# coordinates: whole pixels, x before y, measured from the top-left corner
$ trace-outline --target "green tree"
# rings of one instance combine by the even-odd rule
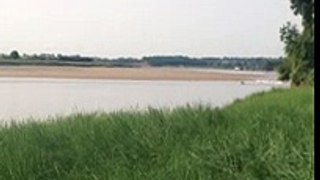
[[[301,15],[302,17],[302,22],[304,26],[307,26],[313,23],[314,21],[314,0],[290,0],[291,2],[291,8],[293,11],[295,15]]]
[[[10,58],[15,59],[19,59],[20,57],[20,53],[19,55],[18,51],[15,50],[10,53]]]
[[[298,86],[304,84],[312,84],[314,77],[314,0],[291,0],[291,7],[295,15],[299,15],[302,17],[302,21],[303,29],[300,33],[294,24],[288,23],[280,29],[282,43],[283,41],[285,45],[285,54],[286,56],[283,63],[279,69],[279,79],[284,80],[291,80],[293,85]]]

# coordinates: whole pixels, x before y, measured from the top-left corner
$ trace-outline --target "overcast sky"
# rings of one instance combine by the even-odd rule
[[[0,0],[0,53],[7,53],[14,49],[27,53],[52,53],[77,54],[93,56],[114,57],[126,56],[139,57],[146,55],[173,55],[206,56],[281,56],[283,52],[283,46],[279,39],[279,28],[288,20],[299,23],[299,19],[293,16],[290,7],[289,0]]]

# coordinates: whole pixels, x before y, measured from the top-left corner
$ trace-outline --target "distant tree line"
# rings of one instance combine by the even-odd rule
[[[217,68],[224,69],[228,69],[251,70],[263,70],[270,71],[274,70],[279,66],[281,61],[280,58],[265,58],[261,57],[255,58],[228,57],[221,57],[223,58],[215,57],[197,58],[193,58],[181,56],[154,56],[150,57],[145,57],[141,60],[146,62],[151,66],[156,66],[160,67],[163,66],[186,67]]]
[[[77,64],[91,66],[98,66],[121,67],[141,67],[145,66],[158,67],[183,67],[208,68],[227,69],[248,70],[252,70],[256,71],[258,70],[271,71],[275,70],[280,66],[282,59],[280,58],[252,57],[253,58],[233,57],[215,57],[193,58],[185,56],[154,56],[144,57],[140,59],[136,58],[121,58],[113,59],[94,57],[84,57],[79,55],[43,54],[39,54],[29,55],[25,54],[21,55],[17,51],[13,51],[8,55],[4,54],[0,55],[0,59],[7,60],[11,62],[6,61],[7,64],[14,63],[19,64],[20,62],[29,63],[29,64],[33,62],[40,65],[43,63],[50,65],[50,64],[59,65],[63,65],[67,63],[69,65],[75,65]],[[5,63],[0,60],[0,65]]]

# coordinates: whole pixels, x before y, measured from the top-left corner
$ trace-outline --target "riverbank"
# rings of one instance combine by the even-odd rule
[[[259,73],[255,72],[235,71],[207,70],[183,68],[118,68],[82,67],[68,67],[34,66],[2,66],[0,69],[0,77],[15,77],[38,78],[59,78],[88,79],[92,79],[135,80],[167,80],[190,81],[240,81],[263,80],[275,80],[274,74],[270,76],[270,73],[262,72]]]
[[[178,108],[171,110],[150,108],[147,112],[140,112],[136,111],[128,112],[85,114],[80,114],[64,118],[58,118],[51,121],[21,124],[16,124],[10,127],[0,129],[0,179],[10,179],[14,180],[29,179],[141,179],[237,179],[314,179],[314,100],[314,90],[310,88],[302,89],[276,90],[266,93],[260,93],[218,110],[207,106],[202,106]]]

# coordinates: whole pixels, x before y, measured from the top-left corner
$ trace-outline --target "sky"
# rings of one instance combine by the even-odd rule
[[[300,25],[300,19],[294,16],[290,8],[290,0],[0,0],[0,53],[8,53],[15,49],[22,53],[48,53],[79,54],[87,56],[114,57],[138,57],[154,55],[186,55],[195,57],[214,56],[260,56],[277,57],[283,55],[283,45],[279,38],[279,28],[289,20]]]

